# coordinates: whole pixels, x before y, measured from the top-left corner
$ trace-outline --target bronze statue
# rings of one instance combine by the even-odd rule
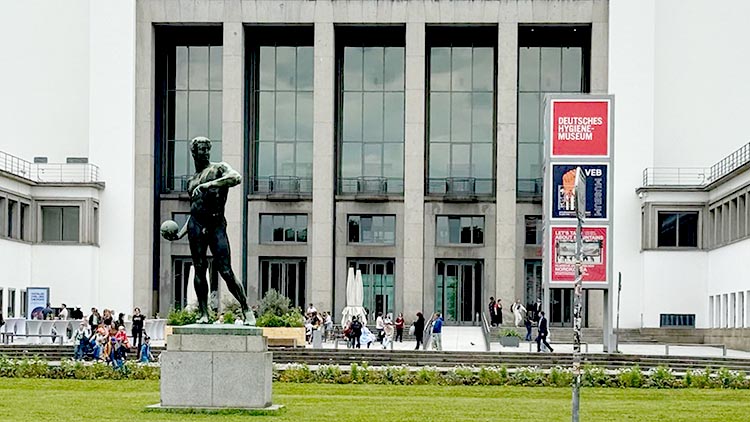
[[[255,325],[254,313],[249,309],[245,292],[231,269],[230,247],[226,231],[225,207],[229,187],[240,185],[241,175],[224,162],[213,163],[209,161],[212,141],[205,137],[196,137],[191,142],[190,146],[195,165],[196,173],[189,178],[187,187],[190,194],[191,208],[190,215],[182,228],[177,233],[175,224],[173,230],[165,229],[163,224],[162,234],[165,239],[173,241],[188,235],[192,259],[195,270],[194,288],[195,288],[200,316],[198,323],[208,323],[208,283],[206,279],[207,262],[206,255],[208,247],[212,253],[214,266],[225,281],[229,290],[242,307],[245,325]]]

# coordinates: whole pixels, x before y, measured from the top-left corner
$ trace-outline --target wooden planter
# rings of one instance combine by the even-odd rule
[[[520,338],[513,336],[504,336],[500,337],[500,344],[504,347],[519,347],[520,343]]]
[[[263,331],[263,336],[267,338],[269,346],[305,347],[305,327],[261,327]]]

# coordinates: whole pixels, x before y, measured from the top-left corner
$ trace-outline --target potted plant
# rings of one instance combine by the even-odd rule
[[[507,347],[519,347],[521,336],[515,329],[506,328],[501,331],[500,336],[500,342],[502,346]]]
[[[269,345],[305,345],[305,336],[304,319],[300,311],[291,307],[291,300],[272,289],[266,293],[259,305],[257,322],[256,325],[263,328],[263,335],[268,338]]]

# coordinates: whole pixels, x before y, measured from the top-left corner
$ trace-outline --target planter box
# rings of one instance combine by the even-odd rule
[[[500,337],[500,344],[505,347],[519,347],[520,343],[520,338],[513,336],[504,336]]]
[[[165,325],[164,328],[164,335],[165,347],[168,337],[169,336],[173,334],[173,330],[174,326],[169,325]]]
[[[268,344],[272,346],[280,346],[305,347],[305,327],[260,327],[263,331],[263,336],[268,339]]]

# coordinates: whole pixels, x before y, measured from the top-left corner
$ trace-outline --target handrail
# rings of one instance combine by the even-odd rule
[[[750,143],[747,143],[724,158],[709,168],[693,168],[685,167],[681,168],[675,167],[655,167],[645,168],[643,172],[643,186],[691,186],[702,187],[716,182],[727,175],[750,162]]]
[[[99,177],[99,167],[90,163],[33,163],[7,153],[0,151],[0,170],[30,181],[38,183],[95,183],[100,182]]]
[[[485,314],[483,310],[481,313],[482,327],[482,329],[485,341],[486,351],[491,351],[490,327],[487,316]]]

